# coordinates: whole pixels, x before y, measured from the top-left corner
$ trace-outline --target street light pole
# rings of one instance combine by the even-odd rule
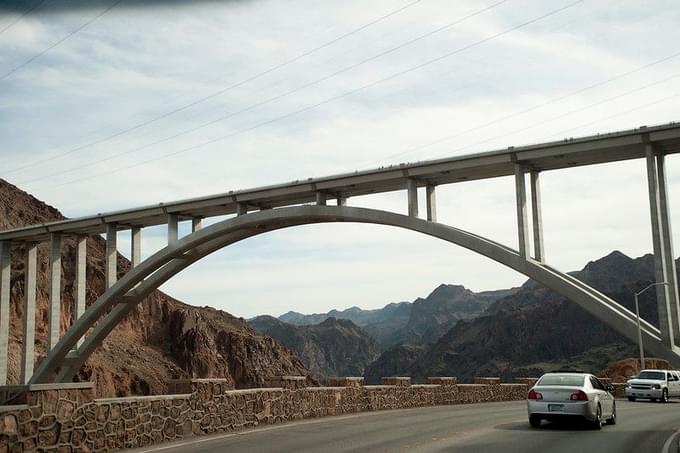
[[[637,322],[638,336],[639,350],[640,352],[641,370],[645,368],[645,364],[644,351],[642,337],[640,317],[639,309],[638,296],[643,293],[647,290],[651,288],[656,286],[669,285],[669,282],[656,282],[658,283],[653,283],[647,286],[638,292],[634,293],[635,306]]]

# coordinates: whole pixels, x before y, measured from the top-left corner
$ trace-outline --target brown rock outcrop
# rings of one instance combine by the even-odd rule
[[[609,379],[613,382],[626,382],[631,376],[635,375],[641,370],[640,366],[641,364],[639,359],[635,358],[626,359],[610,363],[606,369],[599,373],[599,376]],[[656,358],[645,358],[645,369],[673,369],[672,365],[667,360]]]
[[[219,310],[189,306],[156,290],[142,303],[114,330],[81,370],[79,378],[96,382],[96,394],[100,396],[166,393],[169,379],[187,377],[224,377],[231,387],[244,388],[262,385],[267,377],[273,375],[309,375],[308,371],[296,356],[271,338],[258,335],[244,320]],[[65,219],[59,211],[0,179],[0,230]],[[9,383],[18,383],[22,334],[24,278],[23,246],[17,245],[12,248],[11,312],[9,364]],[[42,244],[38,252],[38,298],[36,310],[36,360],[44,357],[47,332],[47,244]],[[62,333],[70,326],[74,303],[75,241],[65,236],[62,248],[62,306],[61,325]],[[96,235],[88,240],[87,278],[87,305],[92,304],[105,289],[104,268],[105,241]],[[118,259],[119,275],[124,275],[130,268],[130,262],[119,254]]]

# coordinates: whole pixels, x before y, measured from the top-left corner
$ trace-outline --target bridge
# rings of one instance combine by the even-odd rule
[[[462,156],[386,167],[208,196],[0,231],[0,385],[6,384],[11,270],[11,248],[19,244],[25,248],[24,264],[26,269],[21,377],[22,383],[70,382],[86,360],[118,323],[151,292],[191,264],[224,247],[267,232],[307,224],[337,222],[359,222],[397,227],[428,235],[468,249],[509,267],[537,281],[575,303],[631,340],[637,343],[638,327],[635,314],[600,292],[571,276],[552,267],[546,262],[541,215],[540,180],[542,173],[568,168],[634,159],[646,159],[656,282],[668,284],[657,286],[658,327],[642,319],[640,326],[645,347],[654,355],[665,358],[680,366],[680,326],[677,279],[673,252],[665,160],[667,155],[680,152],[680,124],[670,124]],[[437,221],[436,187],[441,185],[513,175],[516,199],[517,249]],[[36,368],[33,357],[36,292],[37,246],[49,241],[49,306],[48,355]],[[106,234],[106,289],[89,308],[85,305],[87,242],[89,236]],[[60,332],[62,241],[65,236],[76,237],[74,320],[63,336]],[[351,206],[352,197],[405,190],[408,215]],[[167,224],[167,246],[142,261],[141,254],[143,228]],[[117,234],[122,231],[131,233],[131,270],[117,281]],[[191,222],[191,233],[179,238],[179,222]],[[225,215],[230,217],[203,228],[203,219]],[[419,213],[418,197],[425,196],[426,213]],[[530,191],[525,190],[528,175]]]

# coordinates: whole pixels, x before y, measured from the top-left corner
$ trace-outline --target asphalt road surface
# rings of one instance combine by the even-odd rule
[[[160,451],[165,452],[317,452],[328,453],[351,452],[487,452],[510,453],[540,452],[591,453],[659,452],[679,453],[677,442],[680,435],[680,400],[666,404],[617,400],[618,420],[616,426],[605,425],[601,431],[592,430],[579,424],[561,425],[544,424],[539,430],[530,428],[527,419],[525,402],[487,403],[365,413],[354,415],[322,418],[278,425],[273,425],[241,432],[202,437],[136,450],[140,452]]]

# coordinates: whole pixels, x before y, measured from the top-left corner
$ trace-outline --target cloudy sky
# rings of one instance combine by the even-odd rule
[[[485,1],[411,0],[334,1],[286,0],[179,2],[98,1],[88,8],[65,7],[79,2],[19,0],[0,10],[0,176],[59,209],[71,217],[402,162],[411,162],[680,120],[680,11],[675,0],[489,0]],[[167,283],[162,289],[189,303],[214,306],[246,318],[260,313],[315,312],[354,306],[373,308],[426,295],[440,283],[460,283],[476,291],[521,285],[525,277],[465,250],[415,233],[367,225],[316,225],[271,233],[227,248],[202,261]],[[637,257],[652,250],[644,162],[635,161],[544,173],[542,180],[547,261],[561,270],[573,270],[616,249]],[[439,220],[517,247],[513,179],[502,178],[438,188]],[[675,243],[680,245],[680,160],[668,158]],[[350,199],[350,204],[406,212],[406,193]],[[144,252],[149,255],[164,245],[163,228],[145,229]],[[120,233],[121,252],[128,253],[129,239]]]

